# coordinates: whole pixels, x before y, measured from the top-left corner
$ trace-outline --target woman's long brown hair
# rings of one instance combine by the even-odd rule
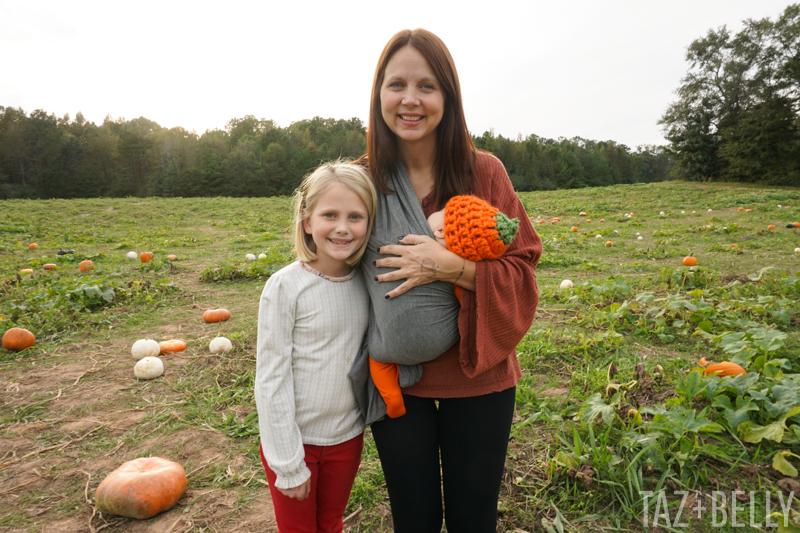
[[[374,75],[367,135],[367,152],[358,162],[367,164],[377,189],[384,194],[394,193],[385,181],[388,175],[395,174],[398,157],[397,139],[382,117],[380,94],[388,62],[397,51],[406,46],[412,46],[423,55],[431,67],[444,93],[444,109],[442,118],[436,130],[436,148],[434,164],[434,203],[441,208],[453,196],[472,193],[475,170],[475,148],[466,125],[458,76],[453,60],[445,44],[434,34],[424,29],[402,30],[392,37],[383,50]]]

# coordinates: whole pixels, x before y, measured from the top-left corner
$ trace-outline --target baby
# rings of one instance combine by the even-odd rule
[[[427,220],[435,239],[441,244],[464,259],[475,261],[499,258],[507,249],[518,232],[519,219],[511,219],[478,197],[470,195],[452,197],[444,209],[430,215]],[[406,414],[401,391],[398,381],[399,372],[397,363],[380,363],[370,357],[369,361],[370,371],[374,384],[386,404],[387,415],[392,419]],[[454,285],[456,296],[461,301],[460,288]]]
[[[445,211],[443,208],[442,210],[435,212],[429,216],[427,220],[436,240],[445,247],[447,247],[444,230],[444,223]]]

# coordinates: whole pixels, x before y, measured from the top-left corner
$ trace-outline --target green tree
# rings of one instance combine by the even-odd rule
[[[677,175],[689,179],[734,179],[750,181],[773,180],[792,172],[794,152],[792,148],[800,139],[798,124],[798,101],[800,97],[800,4],[789,5],[775,23],[769,19],[744,21],[743,29],[734,35],[725,27],[709,31],[706,36],[691,43],[685,55],[690,67],[677,92],[678,99],[670,105],[660,121],[670,145],[670,153],[675,158]],[[772,142],[778,142],[778,147],[768,147]]]

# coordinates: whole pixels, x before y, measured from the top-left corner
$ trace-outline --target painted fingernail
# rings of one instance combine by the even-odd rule
[[[387,295],[389,294],[385,295],[385,299],[389,299],[389,295]]]
[[[376,252],[380,254],[381,253],[381,249],[380,247],[376,250],[378,251]]]
[[[375,279],[373,280],[377,282],[378,281],[378,277],[376,276],[375,275],[373,279]]]
[[[372,262],[373,266],[377,266],[377,262],[375,261]]]
[[[403,236],[398,237],[398,241],[399,241],[405,238],[405,235],[401,235]]]

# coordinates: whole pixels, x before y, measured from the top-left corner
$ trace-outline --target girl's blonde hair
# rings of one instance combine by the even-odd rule
[[[376,191],[368,171],[360,165],[354,164],[349,161],[340,159],[323,164],[306,177],[294,194],[295,211],[294,238],[297,257],[304,262],[311,262],[317,259],[316,247],[311,235],[306,234],[303,227],[303,222],[313,211],[319,198],[327,191],[330,186],[337,183],[354,192],[361,200],[367,208],[368,218],[367,234],[361,247],[345,261],[348,265],[355,266],[361,258],[367,246],[368,239],[371,232],[376,213],[377,199]]]

